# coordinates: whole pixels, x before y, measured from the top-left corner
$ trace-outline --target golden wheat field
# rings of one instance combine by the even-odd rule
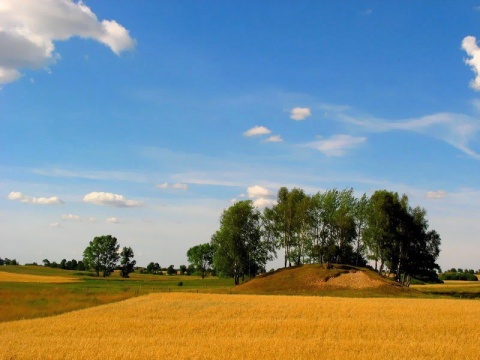
[[[57,276],[39,275],[19,274],[0,271],[0,282],[22,282],[45,283],[60,283],[75,282],[80,281],[79,279],[64,277]]]
[[[480,321],[480,308],[477,301],[468,300],[331,298],[292,296],[230,295],[185,293],[157,293],[52,317],[10,322],[0,324],[0,353],[2,359],[114,359],[163,358],[188,359],[478,359],[480,336],[478,325]]]

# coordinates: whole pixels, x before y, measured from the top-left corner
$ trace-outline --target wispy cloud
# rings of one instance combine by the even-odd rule
[[[113,224],[119,224],[122,222],[116,217],[110,217],[106,219],[106,222]]]
[[[87,203],[90,203],[98,205],[104,205],[116,207],[136,207],[144,205],[141,201],[128,200],[122,195],[112,193],[102,192],[92,192],[84,196],[83,201]]]
[[[150,177],[143,174],[126,171],[99,171],[77,170],[70,170],[55,168],[38,168],[31,170],[34,173],[44,176],[53,177],[76,178],[80,178],[92,180],[101,180],[124,181],[142,183],[146,183],[150,181]]]
[[[82,220],[80,216],[79,215],[71,214],[65,214],[60,218],[65,221],[80,221]]]
[[[48,197],[49,198],[43,197],[31,197],[26,195],[21,192],[10,192],[8,196],[9,201],[10,200],[17,201],[24,203],[44,205],[53,205],[64,204],[64,202],[56,196]]]
[[[334,135],[327,139],[323,139],[306,144],[306,146],[318,150],[327,156],[341,156],[345,155],[347,150],[355,147],[365,142],[367,138],[363,137],[354,137],[350,135]]]
[[[244,136],[249,137],[262,135],[266,135],[271,133],[271,130],[263,126],[255,126],[248,130],[243,133]]]
[[[164,182],[166,183],[163,183],[156,185],[157,188],[162,189],[169,189],[184,190],[188,190],[188,185],[184,183],[177,183],[169,184],[168,182]]]
[[[436,191],[428,191],[425,196],[428,199],[440,199],[446,197],[447,195],[446,191],[442,190],[438,190]]]
[[[407,131],[411,131],[424,134],[441,140],[455,147],[473,158],[480,160],[480,155],[469,147],[469,143],[473,140],[480,129],[480,120],[468,115],[457,113],[451,113],[445,112],[432,114],[420,117],[396,120],[395,121],[363,115],[355,115],[342,111],[332,111],[328,115],[335,120],[354,125],[360,127],[363,131],[372,132]]]

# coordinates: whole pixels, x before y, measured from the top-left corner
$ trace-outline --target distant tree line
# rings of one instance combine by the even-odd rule
[[[462,268],[455,269],[457,268],[452,268],[441,274],[440,274],[439,278],[442,280],[453,280],[474,281],[478,281],[478,279],[473,269],[467,269],[463,270]],[[480,270],[476,271],[480,274]]]
[[[410,206],[407,196],[385,190],[376,191],[370,198],[365,194],[359,198],[355,197],[352,189],[339,190],[335,189],[308,196],[302,189],[281,187],[278,192],[276,205],[265,208],[262,214],[249,200],[237,202],[229,208],[224,210],[220,218],[220,228],[212,236],[210,243],[198,245],[187,252],[188,261],[203,272],[213,268],[221,275],[232,276],[236,285],[247,276],[251,278],[265,271],[266,262],[276,257],[279,250],[284,250],[284,267],[309,263],[331,264],[336,263],[365,266],[368,260],[374,261],[376,271],[380,274],[394,277],[399,282],[408,286],[412,277],[424,280],[435,280],[440,269],[436,261],[440,252],[441,239],[437,231],[429,229],[425,208]]]
[[[14,259],[4,258],[4,259],[0,257],[0,266],[7,265],[19,265],[19,264],[16,259]]]
[[[78,261],[74,259],[67,261],[66,259],[62,259],[59,263],[55,262],[56,261],[51,262],[47,259],[45,259],[41,262],[43,262],[43,266],[53,268],[58,268],[66,270],[72,270],[85,271],[86,269],[84,264],[82,260]]]
[[[191,275],[194,271],[193,267],[188,268],[184,265],[180,265],[179,269],[178,270],[174,268],[174,265],[171,265],[166,268],[162,268],[159,264],[159,263],[150,262],[147,266],[146,268],[143,268],[139,271],[142,273],[162,275],[165,273],[169,275],[175,275],[179,273],[181,275]]]

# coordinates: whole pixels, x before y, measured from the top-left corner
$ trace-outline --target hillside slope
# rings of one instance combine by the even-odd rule
[[[380,276],[372,270],[343,265],[336,265],[331,269],[325,269],[320,265],[316,264],[280,269],[274,272],[264,274],[257,277],[238,286],[233,290],[235,293],[258,294],[287,294],[349,296],[414,296],[418,294],[418,291],[407,288],[389,279]]]

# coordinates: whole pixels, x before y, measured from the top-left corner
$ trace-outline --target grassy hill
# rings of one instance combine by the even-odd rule
[[[274,272],[267,273],[257,277],[238,286],[234,290],[235,293],[249,294],[280,294],[303,295],[337,296],[354,297],[396,297],[401,296],[412,297],[416,297],[420,295],[418,291],[403,286],[389,279],[380,276],[372,270],[344,265],[336,265],[331,269],[325,269],[322,265],[315,264],[281,269]]]

